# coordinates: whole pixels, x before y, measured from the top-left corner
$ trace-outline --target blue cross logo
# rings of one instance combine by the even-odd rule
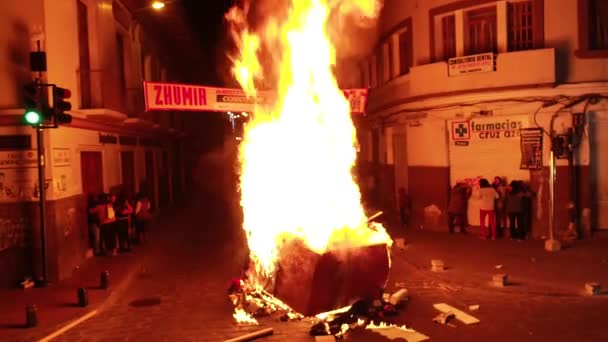
[[[456,135],[460,138],[461,138],[465,137],[468,133],[468,129],[465,125],[461,123],[462,124],[458,124],[458,126],[454,131]]]

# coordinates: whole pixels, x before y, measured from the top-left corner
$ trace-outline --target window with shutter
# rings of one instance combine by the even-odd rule
[[[532,49],[534,48],[534,28],[533,21],[534,19],[532,1],[522,1],[520,2],[508,3],[508,51],[516,51]]]
[[[467,32],[465,41],[466,51],[468,55],[490,52],[497,52],[496,7],[494,6],[467,12],[467,22],[465,28]]]
[[[446,60],[452,58],[456,56],[456,50],[455,27],[455,15],[451,15],[442,18],[442,32],[443,54],[444,54],[443,59]]]

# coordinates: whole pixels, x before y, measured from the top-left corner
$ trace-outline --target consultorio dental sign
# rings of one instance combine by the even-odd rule
[[[494,54],[490,52],[481,54],[467,56],[451,58],[448,61],[448,76],[457,76],[474,73],[486,72],[490,72],[494,71]]]

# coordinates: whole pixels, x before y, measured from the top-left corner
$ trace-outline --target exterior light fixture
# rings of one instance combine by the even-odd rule
[[[156,10],[160,10],[164,8],[165,7],[165,3],[162,1],[154,1],[151,6],[152,8]]]

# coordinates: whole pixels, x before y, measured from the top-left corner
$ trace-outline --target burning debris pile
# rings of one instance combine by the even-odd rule
[[[305,316],[295,311],[289,306],[266,291],[250,284],[244,279],[234,279],[228,291],[228,295],[235,308],[234,318],[237,323],[257,325],[259,324],[256,318],[265,317],[273,317],[282,321],[300,320],[305,319],[311,323],[310,335],[316,336],[333,335],[337,337],[343,336],[347,331],[358,328],[363,328],[371,330],[393,328],[409,331],[414,331],[385,322],[396,315],[408,300],[408,293],[406,289],[399,290],[392,295],[386,294],[379,291],[376,296],[358,300],[351,305],[335,310],[322,313],[312,316]]]
[[[277,97],[272,104],[256,104],[239,148],[241,205],[243,209],[243,228],[246,232],[250,263],[245,276],[233,282],[229,294],[237,309],[235,320],[254,324],[259,316],[277,315],[284,320],[301,319],[350,305],[357,300],[362,301],[327,322],[330,334],[337,332],[335,325],[356,324],[365,310],[367,319],[393,312],[394,305],[382,302],[381,294],[386,282],[390,266],[389,248],[393,242],[381,224],[370,222],[361,203],[361,193],[352,173],[356,158],[356,133],[351,116],[349,103],[338,86],[333,70],[336,66],[336,39],[345,36],[339,33],[346,22],[369,22],[377,17],[380,7],[379,0],[300,0],[260,1],[242,2],[230,10],[226,16],[238,52],[232,56],[234,76],[252,100],[259,89],[276,89]]]

